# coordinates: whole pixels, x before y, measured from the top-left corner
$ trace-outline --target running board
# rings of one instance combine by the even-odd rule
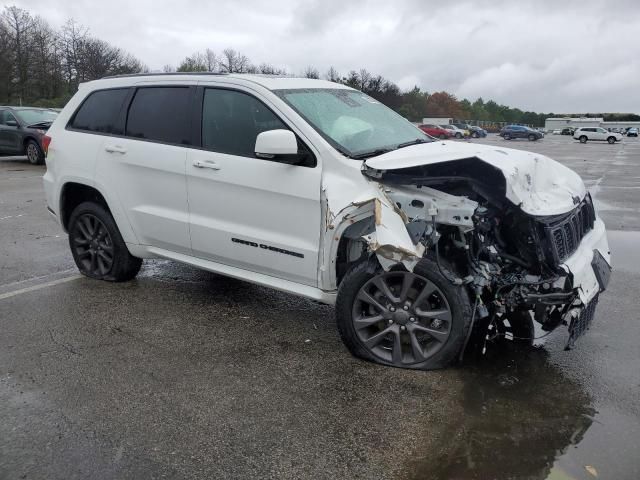
[[[146,251],[156,256],[180,262],[194,266],[198,268],[249,282],[307,298],[331,305],[335,304],[336,298],[336,292],[327,292],[317,288],[293,282],[268,275],[262,274],[212,261],[178,253],[155,247],[147,247]]]

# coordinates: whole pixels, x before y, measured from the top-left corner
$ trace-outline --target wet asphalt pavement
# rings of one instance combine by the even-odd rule
[[[120,284],[101,283],[77,276],[65,236],[45,210],[41,179],[45,167],[35,167],[20,159],[0,159],[0,479],[288,478],[521,479],[640,479],[640,325],[637,301],[640,291],[640,141],[626,138],[622,144],[578,144],[568,137],[550,136],[539,142],[504,141],[494,136],[477,142],[534,150],[548,155],[577,170],[585,180],[609,229],[615,270],[608,292],[602,294],[594,325],[573,351],[563,351],[567,330],[554,332],[541,347],[524,352],[497,352],[478,365],[433,372],[417,372],[381,367],[352,358],[338,339],[332,307],[165,261],[147,261],[136,281]]]

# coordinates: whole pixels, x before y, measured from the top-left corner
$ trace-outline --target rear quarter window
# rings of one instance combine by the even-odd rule
[[[122,128],[118,124],[118,115],[130,89],[122,88],[120,89],[101,90],[92,92],[83,102],[72,118],[69,126],[74,129],[92,132],[112,134],[123,134]]]
[[[191,145],[191,128],[190,107],[192,90],[187,86],[180,87],[146,87],[138,88],[129,108],[126,125],[126,136],[148,140],[181,145]]]

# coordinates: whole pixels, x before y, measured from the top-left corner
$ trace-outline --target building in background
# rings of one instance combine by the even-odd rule
[[[603,121],[603,117],[592,117],[594,118],[582,117],[578,118],[574,117],[563,117],[561,118],[547,118],[545,121],[545,131],[552,131],[556,129],[562,129],[566,127],[572,127],[576,128],[587,127],[599,127]]]

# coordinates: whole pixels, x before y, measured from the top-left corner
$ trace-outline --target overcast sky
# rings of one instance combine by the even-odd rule
[[[363,68],[392,80],[404,89],[416,85],[430,92],[444,90],[472,100],[481,97],[523,109],[544,112],[640,112],[640,2],[636,0],[594,1],[462,0],[414,1],[286,0],[154,0],[28,0],[10,2],[44,18],[57,28],[71,17],[89,28],[93,34],[134,54],[153,70],[168,64],[176,65],[186,55],[209,48],[217,53],[230,46],[247,55],[253,63],[267,62],[299,74],[310,63],[324,73],[332,65],[344,74],[349,70]]]

